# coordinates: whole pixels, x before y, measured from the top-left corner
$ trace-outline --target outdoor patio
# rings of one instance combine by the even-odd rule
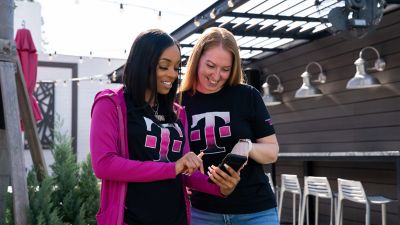
[[[281,224],[305,224],[338,225],[338,198],[344,199],[341,206],[343,225],[364,225],[368,219],[371,225],[400,225],[400,6],[400,1],[362,1],[365,7],[348,6],[355,1],[317,0],[218,0],[171,32],[180,43],[184,66],[199,36],[206,28],[214,26],[224,27],[233,33],[238,43],[247,82],[259,90],[271,116],[280,148],[278,161],[271,165],[265,165],[265,172],[270,174],[278,201]],[[102,58],[90,59],[89,57],[60,55],[51,59],[47,53],[37,55],[37,76],[33,81],[25,77],[26,96],[18,97],[16,90],[22,90],[20,86],[10,91],[8,86],[10,82],[18,85],[23,73],[14,71],[9,67],[17,61],[9,54],[6,40],[15,41],[0,28],[0,76],[1,89],[0,104],[0,195],[16,170],[21,181],[25,172],[33,165],[44,165],[41,172],[47,174],[49,164],[54,161],[50,150],[56,115],[59,114],[66,124],[61,127],[72,139],[72,149],[78,162],[84,161],[89,151],[90,108],[94,94],[100,89],[119,86],[125,59]],[[378,199],[381,204],[371,204],[357,196],[359,203],[351,202],[343,189],[342,183],[359,188],[358,180],[361,184],[366,196],[382,196],[391,200]],[[9,184],[21,188],[19,199],[25,199],[26,182]],[[21,143],[19,112],[22,117],[22,123],[25,128],[26,143]],[[19,151],[19,155],[8,156],[9,142]],[[7,73],[17,73],[16,82],[5,79]],[[318,202],[314,202],[316,189],[323,189]],[[2,214],[4,199],[0,196],[0,217]],[[307,192],[311,196],[307,204],[303,199]],[[25,225],[24,221],[16,221],[17,225]],[[366,207],[372,207],[368,217]],[[38,104],[29,105],[28,102],[35,102],[36,97]],[[5,123],[10,117],[14,123]],[[0,14],[0,20],[7,16]],[[295,182],[286,186],[286,182]],[[14,93],[11,100],[9,93]]]

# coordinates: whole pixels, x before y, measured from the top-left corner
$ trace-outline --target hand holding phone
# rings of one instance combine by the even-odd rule
[[[229,175],[231,173],[229,173],[224,165],[225,164],[226,164],[231,167],[231,168],[237,172],[247,161],[247,157],[244,156],[231,153],[228,153],[219,165],[218,167],[223,171]],[[208,181],[211,183],[213,183],[213,182],[209,177]]]

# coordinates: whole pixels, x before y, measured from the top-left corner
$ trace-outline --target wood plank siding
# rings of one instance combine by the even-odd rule
[[[254,68],[264,69],[279,76],[285,89],[282,96],[284,104],[268,107],[274,124],[282,153],[321,152],[347,152],[400,151],[400,10],[396,10],[385,15],[378,28],[362,39],[355,38],[351,39],[338,36],[331,36],[323,38],[270,57],[250,65]],[[314,161],[308,162],[292,160],[278,160],[275,167],[277,184],[280,185],[280,173],[296,174],[301,178],[299,183],[303,186],[303,178],[305,174],[317,176],[328,176],[333,191],[337,191],[337,178],[361,180],[368,195],[383,195],[393,199],[398,199],[399,177],[396,173],[396,161],[373,160],[369,161],[349,161],[345,160],[329,161]],[[387,64],[385,71],[370,73],[382,83],[380,87],[356,90],[346,90],[346,82],[353,77],[356,71],[354,61],[358,58],[360,49],[367,46],[376,47]],[[307,64],[312,61],[316,61],[321,64],[327,76],[327,83],[317,85],[325,95],[320,97],[303,99],[294,99],[294,92],[303,84],[300,76],[304,71]],[[344,225],[358,225],[365,224],[365,206],[346,202],[344,206]],[[398,225],[400,217],[398,203],[388,205],[387,225]],[[283,222],[292,223],[291,196],[286,194],[282,214]],[[320,199],[320,224],[329,224],[329,201]],[[372,205],[371,224],[381,224],[380,207]],[[375,52],[367,50],[362,56],[368,60],[367,67],[371,67],[376,57]],[[316,78],[317,68],[311,65],[310,70]]]

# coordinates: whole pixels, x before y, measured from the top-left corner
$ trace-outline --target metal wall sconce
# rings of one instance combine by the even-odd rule
[[[307,64],[305,72],[303,72],[301,76],[303,79],[303,83],[301,87],[297,90],[295,94],[295,98],[304,98],[321,96],[323,94],[322,91],[313,85],[311,83],[310,79],[311,75],[308,70],[311,65],[317,65],[320,71],[317,79],[316,82],[323,83],[327,82],[326,81],[326,76],[323,72],[322,66],[317,62],[311,62]]]
[[[284,89],[283,85],[282,85],[280,80],[278,76],[274,74],[270,74],[272,75],[268,75],[265,82],[262,86],[263,90],[263,96],[262,98],[266,106],[272,106],[282,104],[282,103],[281,99],[274,95],[272,95],[270,90],[268,82],[270,78],[275,78],[277,81],[278,82],[277,87],[276,89],[271,92],[273,92],[282,93]]]
[[[371,46],[367,46],[360,50],[359,57],[354,63],[356,67],[356,72],[354,77],[347,82],[346,88],[349,89],[357,89],[375,87],[380,86],[380,84],[379,80],[374,77],[366,72],[365,65],[365,61],[362,57],[362,54],[365,50],[369,49],[374,50],[377,56],[377,60],[375,61],[374,66],[373,68],[367,68],[378,71],[382,71],[384,70],[386,65],[385,61],[381,58],[379,53],[377,49]]]

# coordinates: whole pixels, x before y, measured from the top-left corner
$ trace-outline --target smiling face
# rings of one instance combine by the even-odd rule
[[[196,89],[200,92],[206,94],[214,93],[219,91],[225,84],[229,77],[231,73],[232,65],[232,53],[222,47],[222,45],[218,45],[205,50],[200,58],[197,71],[197,78],[198,80]]]
[[[178,77],[178,72],[180,64],[180,51],[176,45],[172,45],[166,49],[161,55],[159,59],[156,71],[157,77],[157,92],[164,95],[168,94],[173,85],[173,83]],[[146,91],[146,96],[150,96],[151,90],[148,88]]]

